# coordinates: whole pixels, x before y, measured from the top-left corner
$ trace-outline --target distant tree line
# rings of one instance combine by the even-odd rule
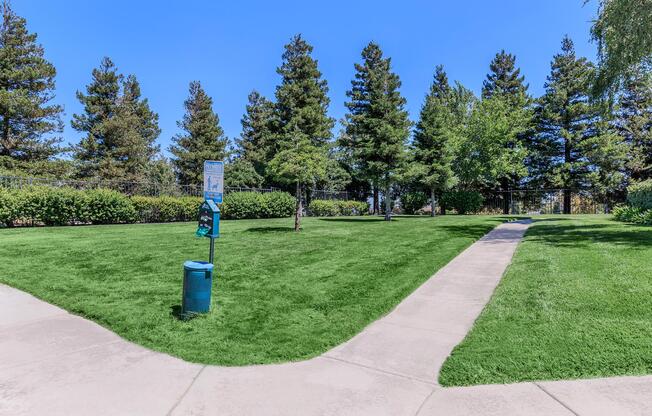
[[[37,174],[131,181],[150,180],[200,185],[204,159],[227,160],[226,185],[281,188],[296,194],[296,228],[300,228],[300,216],[311,189],[345,190],[358,199],[373,199],[372,209],[390,219],[393,199],[406,192],[422,192],[429,198],[433,216],[444,193],[452,189],[492,192],[523,188],[564,188],[564,208],[570,212],[571,192],[587,188],[606,200],[621,198],[629,182],[652,178],[652,74],[649,51],[630,32],[625,40],[613,38],[611,30],[631,30],[631,21],[648,29],[652,23],[629,16],[639,12],[619,6],[616,0],[602,2],[593,34],[600,46],[600,67],[577,55],[571,39],[564,37],[559,53],[553,56],[543,96],[533,97],[512,53],[499,51],[491,62],[479,98],[458,82],[451,83],[443,66],[436,66],[416,123],[410,121],[400,79],[378,44],[371,42],[362,50],[345,103],[347,110],[339,132],[334,137],[335,120],[328,116],[328,85],[312,55],[313,49],[301,35],[294,36],[285,47],[277,72],[281,79],[272,100],[253,90],[249,95],[240,136],[231,141],[225,136],[211,99],[198,80],[190,83],[179,133],[172,140],[170,160],[162,156],[157,141],[160,135],[157,115],[143,96],[136,76],[122,74],[107,56],[91,74],[91,82],[76,95],[84,110],[73,116],[72,127],[84,136],[71,148],[62,147],[62,107],[53,103],[56,69],[43,57],[44,50],[5,0],[1,7],[0,50],[0,167]],[[638,53],[624,67],[618,57],[627,46]]]

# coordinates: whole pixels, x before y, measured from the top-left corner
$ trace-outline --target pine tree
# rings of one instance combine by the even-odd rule
[[[86,178],[114,179],[126,181],[145,181],[149,164],[158,151],[155,142],[161,132],[158,126],[158,115],[150,109],[147,99],[142,98],[139,84],[135,76],[130,75],[126,78],[118,72],[110,58],[104,57],[99,67],[92,71],[92,82],[86,87],[86,94],[78,91],[77,98],[84,106],[84,113],[73,115],[72,127],[78,131],[86,133],[74,150],[74,158],[77,164],[78,176]]]
[[[346,115],[346,135],[348,142],[342,144],[350,147],[360,169],[372,183],[375,189],[374,196],[374,209],[377,213],[377,189],[382,186],[385,194],[385,219],[391,221],[391,212],[390,189],[405,159],[405,145],[410,132],[411,123],[404,108],[406,101],[400,94],[399,90],[401,83],[399,77],[391,71],[391,59],[383,57],[380,47],[371,41],[362,51],[363,62],[355,65],[356,72],[351,89],[346,94],[351,100],[345,104],[350,112]]]
[[[431,205],[431,215],[435,216],[436,206],[436,198],[456,184],[457,179],[453,169],[455,158],[455,142],[458,131],[453,106],[454,104],[452,90],[448,82],[447,76],[441,64],[436,69],[433,82],[421,110],[420,118],[416,126],[413,143],[414,151],[414,163],[413,168],[418,170],[417,174],[419,181],[430,191]]]
[[[176,135],[173,139],[173,144],[169,150],[174,155],[173,162],[180,184],[199,185],[203,180],[203,165],[205,160],[223,160],[226,156],[226,148],[227,140],[222,129],[219,124],[219,118],[212,108],[213,102],[203,89],[199,81],[192,81],[189,87],[189,96],[184,105],[186,111],[182,120],[177,123],[184,133]]]
[[[537,104],[536,109],[538,132],[532,147],[537,154],[535,159],[539,161],[533,174],[545,185],[564,188],[563,211],[567,214],[571,213],[571,193],[590,186],[592,166],[589,154],[594,151],[593,159],[600,155],[599,150],[593,147],[595,137],[599,135],[600,108],[591,102],[589,95],[594,68],[592,64],[582,57],[576,57],[573,42],[567,37],[562,40],[562,52],[554,56],[551,66],[551,73],[548,77],[545,86],[546,91]]]
[[[635,180],[644,180],[652,178],[652,73],[648,67],[640,65],[634,68],[625,78],[622,91],[619,97],[619,108],[616,123],[620,134],[630,147],[630,153],[628,159],[628,168],[630,177]]]
[[[2,17],[0,24],[0,156],[6,156],[25,161],[36,161],[48,159],[62,151],[58,146],[62,139],[55,136],[62,131],[63,125],[60,119],[62,106],[50,104],[54,97],[55,79],[56,71],[54,66],[43,57],[44,53],[43,47],[36,43],[37,35],[27,31],[25,19],[16,15],[6,0],[0,6]]]
[[[279,143],[279,150],[269,163],[268,172],[278,180],[285,183],[294,184],[296,191],[295,231],[299,231],[301,226],[302,202],[305,187],[326,176],[326,168],[328,161],[326,155],[331,137],[334,120],[327,115],[327,111],[329,103],[327,82],[322,78],[316,62],[311,56],[313,48],[299,35],[295,35],[286,46],[282,57],[283,61],[277,72],[282,76],[282,82],[276,89],[276,122],[275,130]]]
[[[251,164],[258,177],[265,177],[267,165],[278,149],[274,134],[274,125],[275,119],[274,104],[255,90],[248,95],[248,103],[246,107],[246,112],[241,121],[242,127],[242,131],[240,137],[236,142],[238,147],[237,152],[239,157]],[[248,165],[240,163],[239,172],[245,173],[248,169]],[[267,178],[268,185],[271,178]]]
[[[84,105],[84,112],[80,114],[74,114],[71,124],[75,130],[86,133],[74,150],[74,158],[77,166],[78,176],[84,178],[98,177],[101,161],[108,157],[107,149],[104,145],[106,138],[106,129],[105,125],[115,114],[117,108],[120,91],[120,84],[123,78],[117,71],[115,64],[106,56],[101,62],[100,66],[92,70],[92,81],[86,88],[86,95],[77,90],[76,97]]]
[[[502,95],[507,96],[514,105],[523,105],[527,98],[527,93],[528,85],[524,83],[524,76],[520,76],[520,68],[515,67],[516,61],[516,57],[501,50],[501,52],[497,53],[490,64],[490,72],[487,76],[487,78],[483,83],[482,98],[490,98],[496,95]]]

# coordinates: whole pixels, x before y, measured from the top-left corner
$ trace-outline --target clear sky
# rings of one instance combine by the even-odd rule
[[[159,142],[164,150],[169,146],[171,137],[178,132],[176,121],[183,116],[183,104],[190,80],[200,80],[214,101],[214,108],[228,137],[237,137],[248,94],[254,88],[272,99],[279,78],[275,70],[280,63],[283,46],[293,34],[300,33],[314,46],[314,55],[330,89],[330,115],[340,120],[345,112],[344,101],[354,72],[353,63],[359,61],[362,48],[372,39],[379,43],[401,79],[411,118],[416,118],[436,65],[443,63],[451,81],[457,80],[479,94],[491,58],[501,49],[513,53],[534,95],[541,95],[552,56],[559,51],[562,37],[567,34],[575,41],[577,53],[595,61],[596,47],[589,39],[589,29],[597,7],[596,0],[583,5],[583,0],[493,0],[404,1],[371,0],[285,1],[189,0],[185,1],[151,0],[12,0],[13,10],[27,19],[29,29],[37,33],[49,59],[58,68],[56,102],[65,106],[65,140],[74,143],[81,136],[70,127],[71,115],[82,110],[74,92],[84,89],[102,56],[110,56],[122,73],[136,75],[140,82],[143,95],[149,99],[151,107],[159,114],[162,131]]]

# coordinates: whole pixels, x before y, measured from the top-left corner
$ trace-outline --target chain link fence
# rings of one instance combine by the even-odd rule
[[[203,196],[203,185],[182,185],[174,183],[163,184],[154,182],[136,182],[105,180],[83,180],[29,177],[7,176],[0,176],[0,187],[18,189],[30,186],[68,187],[81,190],[88,189],[111,189],[129,195],[152,196]],[[349,196],[346,191],[310,190],[311,199],[347,200]],[[262,193],[280,191],[282,189],[273,187],[266,188],[232,187],[224,187],[224,194],[235,192],[253,192]]]
[[[589,190],[577,191],[566,191],[562,189],[544,189],[542,190],[513,190],[496,192],[485,196],[481,213],[492,214],[561,214],[565,213],[576,214],[605,214],[610,212],[614,202],[605,200]]]

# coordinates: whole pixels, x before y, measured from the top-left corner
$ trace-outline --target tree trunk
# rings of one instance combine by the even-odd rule
[[[508,178],[502,178],[501,181],[501,187],[503,191],[503,214],[510,214],[510,211],[511,195],[508,189],[509,185],[509,181]]]
[[[431,217],[434,217],[436,214],[436,206],[435,193],[435,189],[433,188],[431,188]]]
[[[571,190],[568,182],[572,182],[572,170],[569,174],[571,181],[566,181],[563,198],[563,214],[571,214]],[[564,149],[565,163],[570,165],[571,161],[571,147],[569,139],[565,139],[564,145]]]
[[[566,214],[571,214],[571,190],[569,189],[564,189],[563,194],[563,213]]]
[[[372,210],[374,215],[378,215],[380,213],[379,206],[379,191],[378,187],[375,183],[373,186],[373,206]]]
[[[391,221],[391,213],[392,215],[391,208],[391,201],[389,193],[390,193],[390,185],[388,184],[385,189],[385,214],[384,219],[387,221]]]
[[[297,182],[296,187],[296,204],[295,221],[294,228],[295,232],[300,231],[301,226],[302,208],[303,210],[302,203],[302,187],[300,182]]]

